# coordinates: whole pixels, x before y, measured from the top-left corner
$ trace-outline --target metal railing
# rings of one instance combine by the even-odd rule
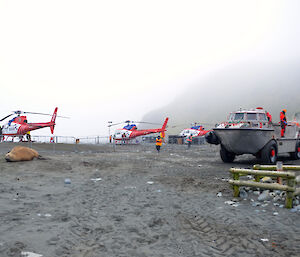
[[[0,142],[17,142],[48,143],[54,143],[75,144],[104,144],[109,143],[109,139],[108,136],[93,136],[85,137],[63,136],[51,136],[35,135],[31,135],[29,141],[26,135],[25,135],[3,136],[4,135],[0,136]]]
[[[75,142],[83,144],[104,144],[109,143],[109,137],[107,136],[89,136],[87,137],[77,137],[75,141]]]

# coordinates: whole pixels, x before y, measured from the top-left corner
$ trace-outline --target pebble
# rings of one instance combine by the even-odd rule
[[[264,201],[270,198],[269,194],[269,190],[267,190],[263,191],[258,197],[259,202],[260,201]]]
[[[276,195],[273,199],[274,202],[276,202],[282,199],[281,198],[279,195]]]
[[[240,197],[243,198],[243,199],[248,197],[248,195],[246,191],[244,190],[240,190]]]
[[[71,180],[68,178],[67,177],[64,181],[65,184],[71,184]]]
[[[262,238],[261,241],[266,242],[268,242],[270,240],[266,238]]]
[[[276,195],[276,193],[275,192],[271,192],[270,191],[269,196],[274,198]]]

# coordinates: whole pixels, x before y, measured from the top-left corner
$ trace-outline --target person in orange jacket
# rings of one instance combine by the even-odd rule
[[[271,125],[272,121],[272,115],[268,112],[266,112],[266,115],[268,119],[268,121]]]
[[[158,137],[156,139],[156,149],[158,152],[159,154],[160,150],[162,143],[162,139],[159,134]]]
[[[189,149],[192,143],[192,135],[189,135],[187,139],[188,147]]]
[[[281,137],[284,137],[285,131],[285,129],[287,125],[286,113],[286,109],[283,109],[280,113],[280,117],[281,133]]]

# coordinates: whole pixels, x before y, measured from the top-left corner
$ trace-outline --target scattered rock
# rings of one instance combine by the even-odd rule
[[[272,183],[272,178],[270,177],[263,177],[261,180],[261,182],[270,183]]]
[[[240,197],[244,199],[248,197],[248,193],[244,190],[240,190]]]
[[[266,238],[261,238],[263,239],[259,239],[264,242],[268,242],[270,240]]]
[[[266,190],[262,192],[258,197],[258,201],[264,201],[270,199],[269,192],[269,190]]]

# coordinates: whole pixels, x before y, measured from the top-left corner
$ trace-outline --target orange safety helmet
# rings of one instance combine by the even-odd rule
[[[281,110],[286,113],[287,110],[285,109]]]

